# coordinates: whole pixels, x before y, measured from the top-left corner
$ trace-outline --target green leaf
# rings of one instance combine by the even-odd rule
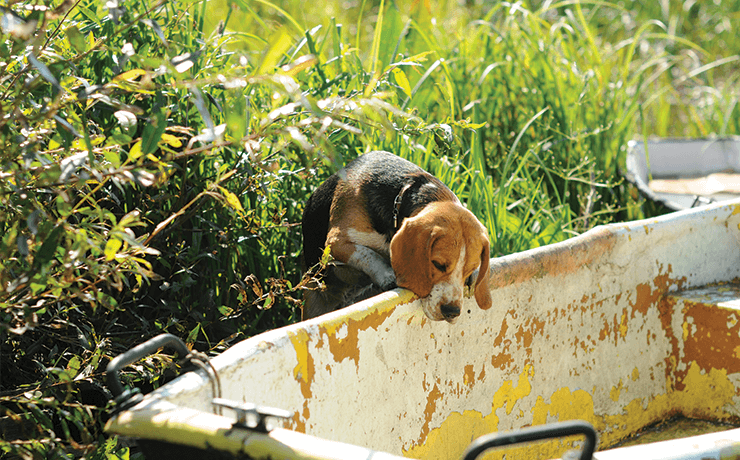
[[[52,429],[54,425],[51,420],[37,405],[33,403],[29,403],[27,406],[34,418],[39,424],[45,428]]]
[[[122,73],[113,78],[112,82],[127,81],[131,81],[136,79],[146,74],[146,70],[140,69],[133,69]]]
[[[107,242],[104,250],[104,254],[107,261],[110,261],[114,259],[118,251],[122,246],[122,241],[115,237],[111,237]]]
[[[385,0],[380,0],[380,4],[378,8],[378,15],[376,21],[370,55],[370,72],[374,75],[374,79],[377,81],[380,71],[378,64],[383,27],[383,19],[385,11]],[[369,89],[371,90],[366,89],[365,94],[368,95],[373,88]],[[369,85],[375,86],[374,84]]]
[[[164,132],[167,126],[167,123],[165,109],[159,109],[150,117],[149,122],[145,127],[142,134],[141,145],[141,154],[145,156],[151,154],[156,150]]]
[[[284,29],[281,29],[272,39],[267,50],[265,51],[264,56],[260,65],[255,72],[255,75],[270,74],[291,47],[293,43],[292,39]]]
[[[267,297],[264,303],[261,308],[265,310],[270,309],[274,302],[274,295],[271,291],[270,293],[268,293]]]
[[[121,165],[121,159],[120,154],[116,151],[110,149],[106,149],[103,153],[105,159],[110,163],[113,168],[119,168]]]
[[[395,2],[389,2],[384,11],[382,22],[382,28],[381,39],[378,45],[378,59],[381,67],[387,66],[395,59],[402,42],[408,30],[404,21]]]
[[[43,279],[38,279],[41,277],[34,277],[34,278],[29,284],[29,286],[31,290],[34,295],[37,295],[45,290],[47,285],[46,280],[45,276]]]
[[[551,222],[537,235],[537,239],[540,245],[544,245],[551,244],[562,241],[567,239],[567,235],[562,231],[562,224],[559,222]]]
[[[74,8],[78,11],[89,20],[95,23],[99,26],[101,25],[101,24],[95,12],[84,6],[80,3],[78,3]]]
[[[239,199],[236,195],[223,187],[219,186],[219,190],[226,199],[227,204],[241,216],[245,216],[245,212]]]
[[[80,370],[81,364],[80,358],[77,356],[73,356],[69,361],[67,365],[67,370],[69,374],[72,379],[78,375]]]
[[[43,266],[51,260],[56,251],[58,245],[58,241],[62,231],[63,231],[63,225],[57,225],[47,236],[39,249],[36,253],[34,260],[39,266]]]
[[[433,51],[424,51],[424,52],[411,56],[400,61],[400,63],[407,64],[418,64],[418,63],[427,61],[427,56],[434,53]]]
[[[332,259],[331,252],[331,245],[326,245],[323,252],[320,262],[322,267],[327,265],[331,260]]]
[[[404,72],[398,67],[394,67],[392,71],[395,80],[406,96],[410,98],[412,94],[411,91],[411,87],[409,81],[406,76]]]
[[[32,52],[27,55],[28,62],[32,65],[38,70],[39,74],[55,88],[60,92],[64,92],[64,90],[59,83],[57,79],[46,65],[37,59],[37,58]]]
[[[233,139],[240,140],[247,134],[248,121],[246,101],[242,98],[234,98],[229,101],[231,109],[224,114],[226,119],[229,136]]]
[[[142,141],[140,140],[135,143],[131,148],[129,152],[129,159],[131,160],[135,160],[142,156]]]
[[[151,28],[159,39],[164,47],[168,47],[167,41],[163,31],[161,27],[157,21],[150,18],[144,18],[139,20]]]
[[[66,35],[69,42],[73,49],[79,53],[87,52],[88,46],[88,41],[85,37],[79,30],[76,26],[72,25],[66,29]]]
[[[266,0],[254,0],[272,8],[279,12],[281,15],[285,17],[287,21],[291,23],[295,28],[297,32],[302,34],[305,28],[300,25],[294,18],[283,9],[276,5],[276,4]],[[243,0],[236,0],[236,2],[240,4],[245,3]]]
[[[335,64],[336,69],[337,73],[341,72],[342,66],[342,60],[338,58],[341,56],[341,24],[337,24],[336,19],[331,17],[330,31],[332,38],[333,52],[336,59]]]
[[[121,133],[114,133],[108,136],[106,140],[106,146],[113,146],[118,147],[122,145],[131,144],[132,139],[129,135]],[[103,154],[107,159],[106,153]]]
[[[137,209],[128,213],[121,218],[118,225],[120,227],[129,227],[135,225],[139,220],[140,213]]]
[[[168,145],[173,148],[178,148],[182,147],[182,142],[178,137],[165,133],[163,133],[161,137],[162,142],[166,143]]]
[[[196,341],[201,329],[201,325],[197,324],[190,332],[187,337],[186,339],[186,343],[188,344],[192,344]]]

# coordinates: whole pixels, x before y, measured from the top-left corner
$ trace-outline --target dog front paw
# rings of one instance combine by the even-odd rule
[[[391,273],[390,275],[385,276],[377,282],[378,286],[383,290],[386,291],[394,289],[397,287],[395,273]]]

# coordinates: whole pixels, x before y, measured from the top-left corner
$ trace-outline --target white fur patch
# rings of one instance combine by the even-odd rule
[[[464,285],[463,273],[466,250],[464,244],[461,249],[458,261],[455,270],[443,281],[436,284],[428,296],[421,299],[422,309],[428,318],[435,321],[446,320],[453,324],[456,318],[450,319],[445,318],[441,311],[441,306],[447,304],[455,305],[462,308],[462,304],[465,284]]]
[[[389,251],[390,245],[385,236],[375,232],[362,232],[352,228],[351,228],[346,230],[348,238],[353,244],[364,246],[373,250],[385,256],[389,259]]]
[[[384,289],[389,287],[395,285],[396,279],[395,273],[387,260],[379,253],[368,247],[356,244],[354,252],[347,262],[350,265],[362,271],[370,276],[374,283]]]

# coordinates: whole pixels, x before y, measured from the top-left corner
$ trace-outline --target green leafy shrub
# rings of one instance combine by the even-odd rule
[[[366,126],[383,129],[403,115],[373,92],[325,90],[306,93],[301,87],[316,79],[316,61],[302,43],[282,34],[253,59],[228,47],[242,35],[219,32],[207,36],[198,28],[203,16],[196,10],[160,3],[105,8],[97,2],[80,2],[51,9],[38,5],[27,19],[3,9],[5,18],[16,24],[4,46],[4,97],[0,134],[2,142],[0,281],[3,410],[7,422],[18,421],[25,429],[3,442],[3,450],[42,457],[60,448],[82,453],[97,441],[107,392],[99,384],[107,359],[157,333],[169,330],[201,350],[218,350],[239,338],[297,320],[301,278],[299,227],[302,203],[332,164],[338,165],[361,150]],[[171,360],[154,357],[123,377],[143,387],[159,386]]]

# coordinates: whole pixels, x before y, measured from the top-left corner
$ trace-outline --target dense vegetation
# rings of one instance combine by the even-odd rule
[[[200,351],[216,353],[237,340],[299,320],[302,288],[300,218],[304,201],[318,183],[354,156],[373,149],[390,150],[414,161],[442,178],[489,227],[493,257],[559,241],[599,224],[640,218],[664,211],[642,200],[621,176],[627,140],[644,136],[740,135],[740,39],[740,0],[536,2],[354,1],[338,3],[250,0],[169,1],[19,0],[1,8],[0,81],[0,451],[25,458],[128,458],[129,449],[102,435],[106,401],[102,371],[110,358],[160,332],[172,332]],[[160,386],[176,367],[169,356],[160,353],[127,370],[127,382],[145,388]]]

